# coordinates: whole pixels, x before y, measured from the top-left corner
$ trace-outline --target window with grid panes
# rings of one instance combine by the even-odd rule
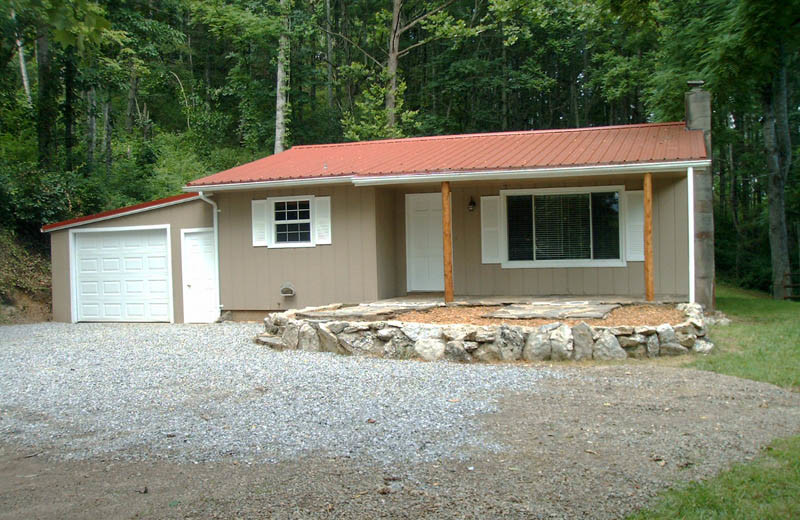
[[[309,200],[290,200],[288,201],[276,201],[274,204],[274,222],[275,242],[278,244],[293,243],[302,243],[311,242],[311,213]]]

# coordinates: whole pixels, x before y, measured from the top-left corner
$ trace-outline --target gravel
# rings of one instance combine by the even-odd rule
[[[113,459],[140,460],[277,462],[311,454],[338,457],[366,456],[384,464],[463,458],[473,448],[494,452],[504,448],[492,435],[479,428],[477,416],[497,411],[497,403],[505,392],[534,392],[542,379],[561,379],[569,372],[545,368],[394,361],[301,352],[277,352],[255,345],[251,340],[262,327],[258,324],[176,325],[146,324],[41,324],[0,327],[0,440],[46,450],[60,458],[81,460],[99,456]]]

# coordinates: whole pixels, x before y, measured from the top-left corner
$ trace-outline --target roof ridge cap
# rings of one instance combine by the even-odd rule
[[[468,138],[483,137],[487,138],[522,135],[570,132],[636,128],[670,126],[685,126],[685,122],[681,121],[669,122],[641,123],[569,128],[562,128],[521,130],[498,132],[479,132],[464,134],[454,134],[381,139],[333,143],[325,143],[298,145],[292,147],[286,151],[305,149],[337,147],[346,147],[375,144],[416,141],[463,139]]]

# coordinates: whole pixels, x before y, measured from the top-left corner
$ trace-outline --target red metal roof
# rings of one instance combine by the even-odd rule
[[[286,151],[190,182],[190,187],[253,182],[350,176],[370,176],[503,170],[526,170],[547,168],[699,160],[707,159],[702,130],[687,130],[684,122],[599,127],[440,136],[331,144],[295,146]]]
[[[198,193],[184,193],[178,195],[129,206],[71,219],[46,225],[41,228],[41,232],[48,232],[56,229],[70,227],[77,225],[110,218],[123,216],[127,214],[140,212],[187,201],[198,197]]]

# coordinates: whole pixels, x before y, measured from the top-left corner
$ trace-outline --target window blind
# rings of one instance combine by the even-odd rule
[[[591,259],[590,210],[590,194],[556,194],[554,195],[536,195],[534,199],[536,260]]]

